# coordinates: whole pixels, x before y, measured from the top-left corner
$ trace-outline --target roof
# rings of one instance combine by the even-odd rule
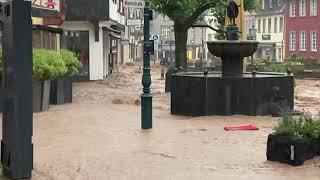
[[[265,8],[263,9],[260,8],[255,11],[257,17],[258,16],[267,16],[275,14],[284,14],[285,12],[285,5],[284,1],[279,5],[278,6],[278,1],[273,0],[272,7],[271,9],[269,6],[269,0],[264,0],[265,2]]]
[[[58,17],[59,14],[58,11],[47,8],[46,7],[34,4],[32,4],[32,17],[47,18],[54,18]]]
[[[63,33],[63,29],[59,28],[52,27],[48,26],[40,25],[33,25],[33,30],[42,30],[47,31],[53,33],[61,34]]]

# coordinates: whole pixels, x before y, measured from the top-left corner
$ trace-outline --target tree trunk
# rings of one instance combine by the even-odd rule
[[[175,43],[175,67],[178,68],[183,67],[186,71],[187,67],[187,46],[188,30],[185,26],[178,23],[175,23],[174,25]]]

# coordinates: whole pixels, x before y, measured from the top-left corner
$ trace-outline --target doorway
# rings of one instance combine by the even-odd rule
[[[82,67],[79,72],[79,74],[74,76],[74,81],[89,81],[90,79],[90,71],[89,44],[89,31],[65,31],[62,36],[61,39],[61,49],[67,49],[72,51],[75,53],[82,65]]]

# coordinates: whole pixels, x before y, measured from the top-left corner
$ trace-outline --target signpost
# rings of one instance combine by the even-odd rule
[[[142,20],[140,19],[127,19],[127,26],[141,26],[142,24]]]
[[[141,8],[142,10],[145,6],[145,1],[143,0],[124,0],[124,7],[137,8]]]
[[[155,41],[154,42],[154,44],[160,44],[160,36],[157,34],[153,34],[150,39],[151,40]]]
[[[60,10],[60,0],[42,0],[41,3],[42,3],[41,5],[50,9],[55,10],[59,12]]]

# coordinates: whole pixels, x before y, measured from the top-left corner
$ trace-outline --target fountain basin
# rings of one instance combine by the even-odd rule
[[[258,41],[238,40],[232,40],[234,41],[226,40],[221,40],[219,41],[208,41],[207,44],[209,51],[212,55],[214,55],[218,57],[247,57],[253,55],[256,51],[258,47],[259,42]]]
[[[280,114],[284,111],[292,111],[294,106],[294,76],[280,73],[257,73],[255,77],[250,73],[243,73],[243,76],[239,77],[226,77],[222,76],[221,72],[217,72],[209,73],[206,77],[203,73],[195,72],[188,73],[178,73],[171,76],[171,113],[176,115],[199,116],[222,115],[247,115],[252,116],[259,115]],[[274,92],[276,86],[279,90],[279,97],[277,98]]]
[[[222,61],[222,76],[227,77],[239,77],[243,75],[243,58],[246,57],[253,55],[256,50],[257,50],[259,42],[255,41],[246,41],[232,40],[234,41],[226,40],[223,40],[219,41],[211,41],[207,42],[208,48],[211,54],[215,55],[216,56],[221,57]]]

